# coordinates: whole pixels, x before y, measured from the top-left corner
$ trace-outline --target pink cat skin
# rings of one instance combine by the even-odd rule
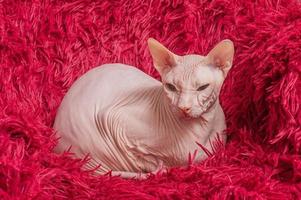
[[[226,137],[223,132],[226,128],[224,114],[219,102],[219,93],[224,80],[232,65],[234,50],[233,43],[229,40],[224,40],[217,44],[206,56],[194,55],[179,56],[171,52],[157,41],[151,38],[148,42],[149,49],[153,59],[154,66],[162,77],[162,82],[151,77],[134,67],[122,64],[107,64],[90,70],[75,82],[65,96],[60,106],[55,120],[54,127],[60,139],[55,151],[61,153],[70,147],[75,156],[81,158],[88,154],[92,157],[86,166],[87,170],[102,165],[97,171],[101,175],[111,171],[113,175],[120,175],[126,178],[137,177],[144,177],[147,173],[156,171],[160,166],[167,167],[187,165],[189,153],[197,152],[196,161],[205,159],[206,155],[197,144],[196,141],[212,152],[211,143],[216,140],[218,134],[222,141],[226,142]]]

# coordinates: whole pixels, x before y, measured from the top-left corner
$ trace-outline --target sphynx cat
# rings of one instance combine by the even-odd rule
[[[88,71],[75,82],[65,96],[58,110],[54,125],[60,140],[54,151],[60,153],[68,149],[77,157],[82,158],[89,153],[91,159],[84,168],[91,169],[100,165],[96,172],[102,175],[112,171],[112,175],[119,175],[125,178],[138,178],[158,170],[159,166],[166,168],[174,166],[182,166],[188,163],[188,155],[196,153],[195,161],[204,160],[207,156],[198,143],[212,152],[212,143],[219,138],[225,143],[226,137],[224,131],[226,127],[224,114],[219,102],[220,89],[232,65],[234,50],[233,43],[229,40],[224,40],[219,43],[205,56],[191,54],[183,56],[176,55],[154,39],[150,38],[147,43],[153,60],[154,66],[161,76],[162,82],[153,78],[134,67],[122,64],[106,64]]]

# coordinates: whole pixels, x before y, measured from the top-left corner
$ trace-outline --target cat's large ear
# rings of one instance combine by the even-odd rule
[[[209,63],[219,67],[223,72],[225,78],[227,74],[232,66],[234,53],[234,46],[232,41],[227,39],[225,40],[223,40],[216,45],[207,55],[206,58],[207,58]]]
[[[156,40],[152,38],[149,38],[148,41],[148,45],[151,55],[153,59],[154,66],[161,76],[173,67],[176,63],[176,59],[177,55],[176,55],[169,51],[169,50]]]

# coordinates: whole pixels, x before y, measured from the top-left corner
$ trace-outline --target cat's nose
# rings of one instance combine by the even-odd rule
[[[183,107],[179,108],[184,112],[187,113],[189,112],[191,108],[189,107]]]

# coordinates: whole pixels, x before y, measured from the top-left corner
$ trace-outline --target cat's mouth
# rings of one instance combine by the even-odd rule
[[[210,111],[211,109],[215,104],[217,99],[215,98],[211,98],[207,103],[207,105],[203,106],[200,111],[201,112],[193,113],[188,113],[181,110],[178,111],[180,116],[180,118],[187,120],[194,119],[202,117],[202,115]]]
[[[200,115],[196,115],[192,113],[188,113],[181,110],[179,110],[179,117],[184,120],[188,120],[195,119],[200,117]]]
[[[201,113],[197,113],[185,112],[182,110],[175,106],[171,106],[172,110],[172,112],[180,118],[180,119],[187,120],[195,119],[201,117]]]
[[[181,111],[181,118],[186,119],[193,119],[193,117],[188,113]]]

